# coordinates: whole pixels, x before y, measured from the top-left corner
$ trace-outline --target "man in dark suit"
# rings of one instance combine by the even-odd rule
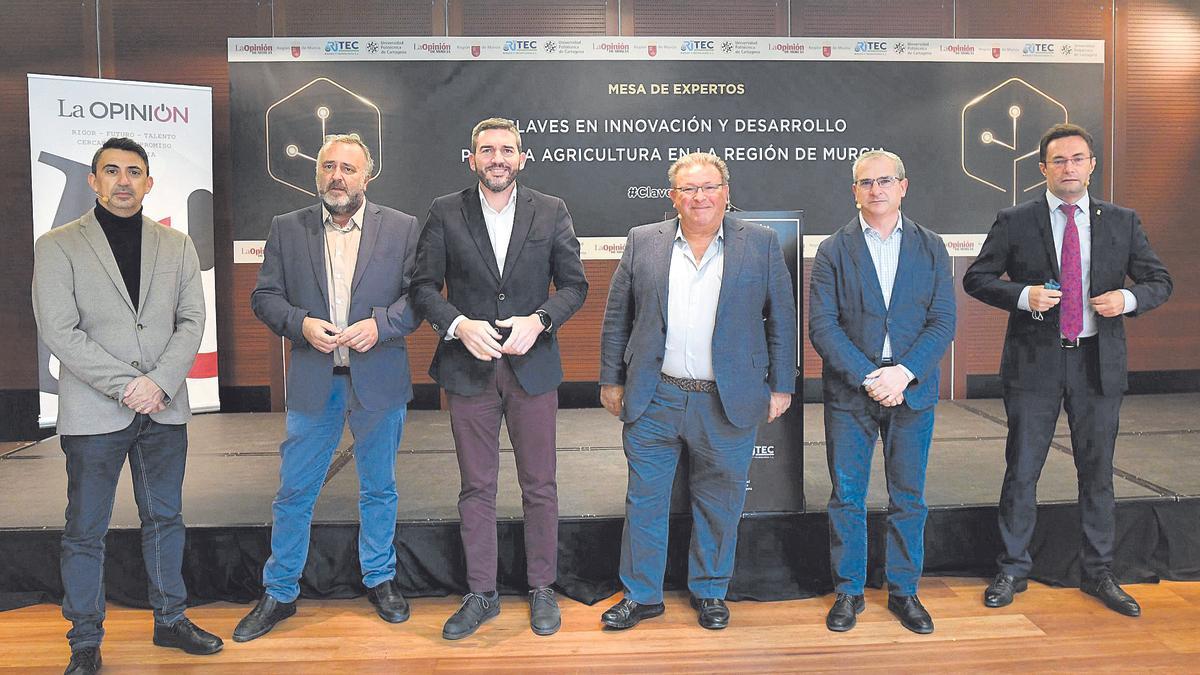
[[[272,553],[263,570],[264,595],[236,628],[232,637],[241,643],[264,635],[279,622],[294,614],[300,579],[307,555],[313,509],[348,416],[360,489],[359,560],[368,597],[383,620],[396,624],[409,618],[409,607],[395,583],[396,555],[394,544],[397,504],[395,460],[412,391],[405,339],[419,324],[408,298],[420,224],[413,216],[366,201],[365,191],[374,169],[370,151],[357,134],[328,136],[317,157],[316,181],[321,203],[273,219],[251,304],[256,315],[275,333],[291,341],[287,394],[287,438],[281,446],[280,485],[273,503]]]
[[[1014,594],[1025,590],[1033,563],[1029,548],[1036,520],[1036,485],[1049,449],[1061,406],[1067,411],[1078,478],[1082,533],[1082,589],[1122,615],[1139,616],[1141,607],[1117,585],[1112,573],[1115,505],[1112,476],[1119,410],[1127,383],[1127,359],[1123,315],[1137,316],[1165,302],[1172,291],[1172,279],[1151,247],[1135,211],[1089,197],[1087,187],[1096,165],[1091,134],[1077,125],[1061,124],[1050,128],[1040,141],[1040,169],[1046,178],[1047,192],[1037,199],[1000,211],[979,254],[962,278],[965,291],[973,297],[1010,313],[1001,363],[1008,428],[1005,474],[999,507],[999,526],[1004,549],[998,557],[999,573],[983,593],[985,606],[998,607],[1012,603]],[[1126,276],[1134,283],[1125,288]]]
[[[955,306],[949,257],[941,237],[901,214],[900,207],[909,185],[901,158],[884,150],[860,154],[854,163],[852,190],[860,214],[820,244],[813,263],[810,286],[809,327],[811,343],[823,359],[824,424],[832,490],[829,503],[831,563],[837,596],[826,618],[829,631],[849,631],[865,606],[864,591],[867,559],[866,498],[875,439],[882,438],[890,506],[887,521],[886,574],[889,587],[888,607],[908,630],[924,634],[934,631],[932,619],[916,595],[923,564],[924,528],[927,512],[924,496],[925,475],[939,389],[939,363],[955,334]]]
[[[724,600],[733,570],[738,528],[758,424],[775,420],[788,409],[795,384],[796,310],[791,281],[775,232],[727,215],[729,173],[724,161],[711,153],[691,153],[677,160],[667,173],[678,218],[632,228],[610,288],[602,331],[600,384],[602,404],[625,423],[623,436],[629,471],[620,571],[625,597],[601,616],[609,628],[624,629],[663,613],[662,584],[666,561],[670,491],[681,451],[688,452],[693,520],[688,584],[701,627],[720,630],[728,626],[729,612]]]
[[[583,304],[588,287],[571,218],[562,200],[514,183],[525,160],[517,127],[509,119],[493,118],[480,122],[472,132],[469,165],[479,178],[478,185],[434,199],[420,239],[412,299],[418,310],[441,337],[429,373],[446,391],[461,478],[459,508],[469,590],[459,610],[445,623],[443,638],[461,639],[498,614],[496,498],[501,417],[505,418],[513,444],[523,505],[531,627],[539,636],[556,633],[562,620],[551,587],[557,576],[557,513],[555,424],[558,388],[563,376],[556,332]],[[552,281],[557,293],[548,294]]]

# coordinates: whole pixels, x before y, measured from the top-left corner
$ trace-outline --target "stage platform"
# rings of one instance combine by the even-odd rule
[[[269,554],[270,503],[276,488],[283,414],[198,414],[191,423],[184,509],[189,534],[185,573],[194,602],[256,598],[261,565]],[[1118,504],[1118,576],[1128,581],[1200,579],[1200,394],[1128,396],[1123,407],[1114,481]],[[999,544],[994,515],[1004,469],[1004,409],[1001,401],[982,399],[939,403],[925,495],[931,511],[927,533],[926,573],[990,575]],[[601,409],[559,411],[560,590],[586,603],[607,597],[619,588],[616,576],[626,474],[619,422]],[[410,411],[398,457],[400,581],[408,594],[433,595],[461,592],[466,584],[457,532],[458,473],[447,412]],[[0,449],[0,579],[0,608],[59,598],[58,538],[62,530],[66,475],[57,436],[32,444],[8,444]],[[829,591],[828,530],[824,511],[829,492],[820,404],[803,407],[805,513],[745,515],[731,597],[765,599],[805,597]],[[345,435],[315,510],[313,548],[302,586],[306,597],[348,597],[361,593],[356,556],[357,483],[350,435]],[[1037,578],[1053,584],[1078,583],[1076,485],[1064,413],[1039,486],[1040,519],[1034,547]],[[126,466],[114,509],[106,576],[110,598],[137,606],[146,601],[137,534],[138,520]],[[524,588],[520,499],[511,447],[504,433],[498,510],[501,518],[500,586],[514,593]],[[873,581],[881,582],[883,520],[887,506],[882,457],[876,454],[869,497]],[[678,587],[683,578],[689,522],[685,495],[676,490],[667,587]]]

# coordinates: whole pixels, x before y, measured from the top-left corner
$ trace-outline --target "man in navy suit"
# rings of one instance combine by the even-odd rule
[[[1113,462],[1120,407],[1127,384],[1127,357],[1123,315],[1138,316],[1165,302],[1173,289],[1171,277],[1151,246],[1134,211],[1090,197],[1087,187],[1096,163],[1091,134],[1079,126],[1064,123],[1050,128],[1040,141],[1040,165],[1048,190],[1037,199],[1000,211],[980,252],[962,279],[967,294],[1010,313],[1000,369],[1009,432],[1006,445],[1006,468],[999,506],[999,526],[1004,549],[998,556],[999,573],[984,592],[984,605],[995,608],[1012,603],[1014,595],[1026,589],[1033,562],[1029,549],[1036,521],[1036,485],[1050,447],[1060,409],[1065,406],[1071,434],[1073,459],[1077,468],[1082,535],[1082,589],[1122,615],[1140,616],[1140,605],[1119,587],[1113,576],[1114,521]],[[1134,283],[1125,288],[1126,276]]]
[[[287,392],[287,438],[281,446],[280,485],[274,500],[271,555],[263,571],[264,594],[255,607],[236,627],[233,640],[243,642],[260,637],[294,612],[307,553],[313,509],[348,416],[360,489],[359,560],[368,597],[383,620],[396,624],[409,618],[409,607],[395,583],[396,557],[394,542],[397,507],[395,460],[412,391],[405,339],[419,324],[407,297],[420,227],[413,216],[366,201],[365,190],[374,170],[370,151],[357,134],[328,136],[317,155],[316,182],[321,203],[274,218],[251,302],[255,314],[275,333],[292,341]]]
[[[721,629],[727,626],[730,613],[724,600],[733,570],[739,522],[758,424],[776,420],[789,407],[795,384],[796,310],[791,281],[775,231],[727,215],[729,173],[724,161],[711,153],[691,153],[677,160],[667,173],[678,218],[632,228],[611,284],[602,331],[600,385],[603,406],[625,422],[623,437],[629,472],[620,571],[625,597],[601,616],[609,628],[624,629],[663,613],[662,584],[666,560],[671,489],[681,451],[688,452],[693,522],[688,585],[702,628]]]
[[[458,611],[444,625],[443,638],[453,640],[467,637],[499,613],[496,505],[501,419],[506,421],[513,447],[522,496],[531,628],[538,635],[551,635],[562,625],[552,586],[557,576],[557,527],[556,442],[557,388],[563,377],[556,331],[583,305],[588,288],[571,217],[563,200],[517,184],[516,177],[526,163],[518,128],[510,119],[492,118],[481,121],[472,131],[469,165],[479,179],[472,187],[434,199],[420,240],[412,301],[440,338],[429,373],[446,391],[461,480],[459,507],[469,591]]]
[[[882,150],[863,153],[854,161],[852,191],[859,209],[858,216],[821,243],[813,263],[810,286],[809,325],[811,343],[823,359],[824,424],[832,490],[829,502],[831,564],[837,596],[825,622],[830,631],[850,631],[863,608],[867,558],[866,499],[872,457],[877,437],[882,439],[890,506],[887,521],[886,574],[889,586],[888,607],[908,630],[924,634],[933,632],[933,621],[916,595],[923,564],[923,539],[927,509],[924,499],[925,474],[939,389],[939,363],[954,336],[955,306],[949,257],[941,237],[901,214],[900,207],[908,186],[903,163],[897,155]]]

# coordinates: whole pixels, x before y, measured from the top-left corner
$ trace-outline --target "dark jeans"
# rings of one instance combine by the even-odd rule
[[[140,413],[126,429],[104,434],[61,436],[61,445],[66,458],[68,502],[61,554],[61,575],[64,588],[63,615],[74,625],[67,635],[72,649],[99,645],[104,635],[105,600],[103,579],[105,536],[110,522],[119,475],[128,455],[141,527],[143,557],[148,577],[148,595],[156,624],[171,625],[184,615],[187,594],[181,572],[185,532],[181,511],[181,493],[187,449],[186,425],[163,425]]]

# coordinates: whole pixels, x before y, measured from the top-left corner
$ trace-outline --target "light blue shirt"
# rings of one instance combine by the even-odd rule
[[[903,217],[898,213],[896,226],[886,240],[882,239],[877,231],[868,224],[860,213],[859,219],[865,241],[873,262],[882,293],[885,307],[890,307],[890,300],[897,271],[903,231]],[[893,358],[890,337],[886,332],[880,356],[886,359]],[[900,365],[912,380],[914,376],[908,368]]]
[[[715,377],[712,364],[712,341],[717,307],[723,275],[723,224],[698,262],[695,257],[679,226],[673,240],[669,271],[666,346],[661,372],[668,376],[713,381]]]
[[[1090,294],[1091,230],[1090,217],[1092,213],[1089,194],[1085,192],[1077,202],[1074,217],[1079,239],[1082,279],[1081,285],[1083,314],[1082,329],[1079,337],[1089,337],[1097,334],[1097,314],[1089,303]],[[1046,194],[1049,210],[1049,215],[1056,254],[1061,264],[1062,249],[1067,217],[1059,207],[1066,202],[1047,190]],[[1128,289],[1120,289],[1125,300],[1123,314],[1136,310],[1137,304],[1136,297]],[[1018,300],[1018,310],[1031,311],[1028,296],[1031,287],[1027,286],[1022,291]]]

